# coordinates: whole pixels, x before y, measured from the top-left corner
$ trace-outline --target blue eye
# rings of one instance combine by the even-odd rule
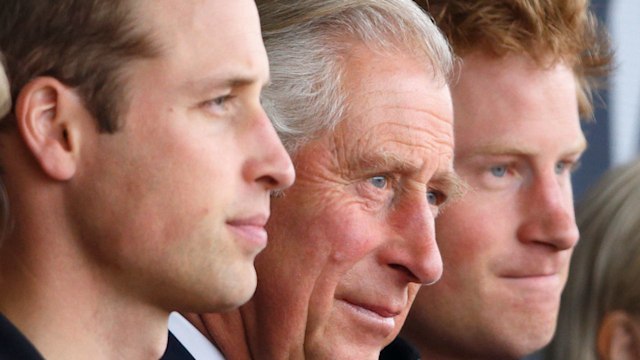
[[[386,188],[388,181],[386,177],[384,176],[374,176],[370,178],[369,179],[369,183],[373,186],[377,188],[382,189]]]
[[[211,99],[211,104],[218,107],[223,108],[224,108],[226,107],[226,103],[231,99],[231,96],[229,95],[224,95],[226,96],[221,96],[212,100]]]
[[[430,205],[437,205],[437,195],[435,194],[431,191],[427,192],[427,200]]]
[[[228,96],[222,96],[217,98],[212,101],[215,105],[219,106],[223,106],[227,100],[228,98]]]
[[[494,166],[490,168],[490,171],[493,176],[498,177],[504,177],[506,173],[507,169],[507,167],[503,165],[499,165],[501,166]]]
[[[232,95],[224,95],[204,102],[203,105],[207,110],[215,114],[221,114],[228,110],[229,102],[233,97]]]
[[[565,161],[561,161],[555,164],[555,173],[557,174],[561,174],[567,170],[569,168],[573,168],[573,165],[570,163]]]
[[[446,200],[447,196],[442,192],[437,190],[429,190],[427,193],[427,200],[429,204],[435,206],[439,206],[443,204]]]

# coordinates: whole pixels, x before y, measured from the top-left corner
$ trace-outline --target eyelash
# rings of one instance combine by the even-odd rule
[[[560,164],[561,164],[565,167],[564,168],[560,170],[567,170],[568,168],[569,173],[573,173],[577,171],[580,167],[582,163],[578,160],[575,161],[571,160],[566,160],[564,161],[560,161],[556,163],[556,166]]]
[[[575,172],[580,166],[580,162],[571,160],[562,160],[555,163],[556,170],[556,174],[561,175],[566,169],[570,173]],[[513,164],[497,164],[489,167],[488,170],[491,174],[493,176],[497,178],[502,178],[508,175],[509,171],[513,168]],[[499,168],[503,168],[503,173],[499,176],[492,171]],[[562,168],[558,169],[558,166],[562,166]]]
[[[228,110],[229,102],[236,97],[230,94],[226,94],[228,95],[219,96],[213,99],[207,100],[202,103],[202,107],[209,109],[213,107],[221,107],[221,109],[210,110],[213,112],[223,112]]]
[[[370,184],[377,189],[384,189],[388,187],[391,179],[386,175],[373,175],[375,176],[371,176],[367,179]],[[382,179],[385,181],[384,186],[380,187],[377,186],[372,183],[373,182],[371,181],[375,179]]]

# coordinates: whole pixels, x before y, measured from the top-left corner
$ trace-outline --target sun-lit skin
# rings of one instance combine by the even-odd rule
[[[452,107],[448,88],[443,80],[435,78],[425,62],[402,56],[382,56],[358,44],[347,57],[344,84],[349,97],[348,112],[336,129],[304,145],[294,157],[297,175],[296,183],[281,196],[272,200],[272,217],[268,224],[270,246],[255,260],[259,281],[255,296],[240,311],[247,333],[248,349],[254,358],[269,359],[377,359],[379,352],[398,333],[419,285],[432,283],[441,277],[442,263],[434,238],[434,220],[446,198],[454,193],[459,180],[452,171],[453,148]]]
[[[256,280],[253,258],[266,246],[266,234],[263,228],[269,215],[269,191],[290,185],[294,179],[292,165],[259,102],[259,95],[269,76],[268,62],[261,38],[258,16],[253,0],[233,1],[180,2],[164,0],[139,4],[147,20],[138,26],[150,32],[160,52],[155,58],[136,61],[126,68],[129,104],[123,118],[123,129],[113,134],[99,134],[82,149],[87,155],[76,178],[79,184],[94,182],[95,186],[76,189],[69,211],[82,221],[74,229],[82,238],[94,240],[95,265],[104,267],[103,274],[131,287],[126,289],[168,310],[183,309],[209,311],[225,309],[242,304],[254,293]]]
[[[423,357],[430,359],[517,359],[545,346],[554,333],[561,292],[565,283],[572,250],[578,239],[572,198],[571,173],[586,145],[579,122],[575,83],[572,71],[561,63],[547,69],[541,68],[524,56],[512,55],[498,59],[474,52],[465,57],[459,82],[452,89],[455,118],[455,167],[460,176],[468,183],[469,189],[462,199],[448,206],[437,220],[437,237],[444,263],[444,275],[438,283],[420,290],[403,334],[419,347]]]

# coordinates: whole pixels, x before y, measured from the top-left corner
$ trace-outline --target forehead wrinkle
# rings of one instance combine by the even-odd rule
[[[424,157],[448,156],[453,157],[453,134],[435,127],[412,125],[402,122],[386,122],[369,128],[354,141],[346,141],[338,135],[336,141],[341,144],[342,148],[336,147],[343,150],[340,162],[359,167],[373,166],[399,170],[416,172],[426,165]],[[388,128],[389,126],[396,127],[397,131],[380,130],[380,128]],[[443,146],[446,150],[439,149]],[[351,158],[343,158],[348,155]],[[451,153],[447,155],[448,149]]]
[[[437,111],[432,110],[432,108],[438,108],[439,105],[430,104],[425,102],[417,105],[421,107],[416,107],[414,104],[400,105],[393,103],[389,104],[381,103],[383,104],[377,103],[368,107],[360,108],[356,112],[354,108],[350,108],[351,117],[355,120],[366,118],[372,111],[377,110],[387,111],[392,110],[399,110],[419,113],[424,114],[429,118],[424,120],[428,122],[435,119],[439,123],[444,123],[449,127],[453,128],[453,123],[452,119],[441,116]]]
[[[451,124],[447,121],[443,120],[450,128],[444,129],[439,126],[431,126],[431,121],[426,121],[419,125],[409,124],[401,120],[389,120],[389,121],[375,125],[363,132],[356,143],[360,146],[373,144],[379,146],[389,142],[396,142],[408,146],[415,146],[422,147],[427,144],[444,144],[453,143],[453,133]]]
[[[391,105],[387,106],[383,106],[379,106],[386,109],[390,109],[394,110],[397,109],[410,111],[425,114],[429,117],[428,121],[435,120],[445,124],[449,127],[453,127],[452,119],[446,118],[442,116],[437,112],[431,110],[431,107],[423,109],[421,108],[417,108],[409,106]]]

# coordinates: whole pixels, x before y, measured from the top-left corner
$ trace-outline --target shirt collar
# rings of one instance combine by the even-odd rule
[[[169,317],[169,329],[172,333],[196,360],[225,360],[225,358],[217,347],[212,343],[195,327],[185,318],[177,312],[172,312]]]

